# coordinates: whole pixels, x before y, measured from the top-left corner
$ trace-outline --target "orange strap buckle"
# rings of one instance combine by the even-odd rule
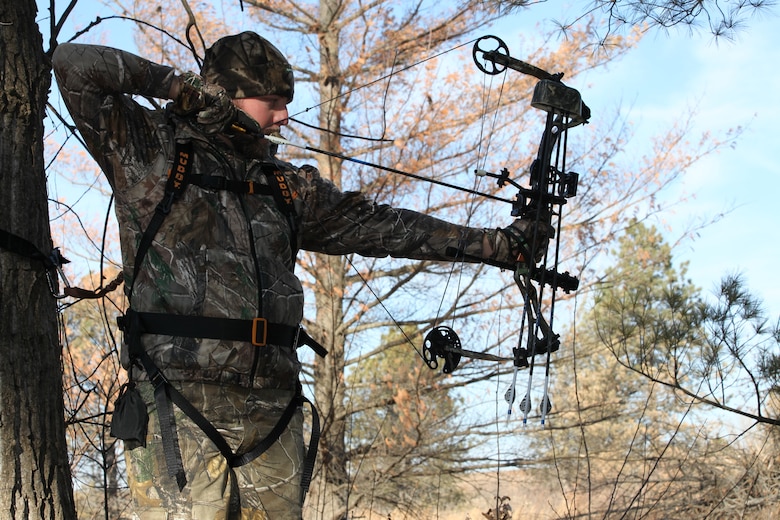
[[[264,318],[254,318],[252,326],[252,336],[251,340],[253,345],[262,347],[266,345],[267,337],[267,320]]]

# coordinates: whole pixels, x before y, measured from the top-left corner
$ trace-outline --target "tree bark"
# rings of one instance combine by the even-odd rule
[[[41,262],[0,248],[0,502],[0,510],[7,511],[12,519],[76,519],[65,440],[61,370],[61,354],[58,341],[56,300],[50,292],[45,270]],[[52,250],[48,214],[43,152],[43,118],[51,80],[48,60],[42,49],[42,38],[35,21],[37,10],[34,1],[0,0],[0,228],[29,241],[46,254]]]
[[[320,444],[320,463],[315,486],[320,518],[339,520],[347,517],[349,506],[349,495],[350,480],[348,474],[346,448],[346,423],[344,373],[346,355],[345,351],[344,314],[344,297],[346,286],[346,262],[344,258],[324,255],[316,255],[318,284],[322,290],[315,293],[317,330],[329,351],[328,356],[315,360],[315,395],[317,405],[323,418],[323,426]],[[332,0],[324,0],[320,3],[319,18],[321,30],[319,34],[320,66],[319,88],[321,101],[327,101],[320,106],[319,125],[330,131],[322,133],[320,147],[326,150],[341,152],[339,134],[341,126],[342,111],[339,99],[341,74],[338,58],[339,54],[339,31],[332,25],[337,22],[339,2]],[[341,161],[325,155],[318,157],[318,165],[321,175],[341,188]]]

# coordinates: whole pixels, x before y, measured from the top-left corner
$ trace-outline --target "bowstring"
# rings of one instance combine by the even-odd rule
[[[391,68],[391,72],[361,85],[341,93],[328,99],[312,105],[301,110],[289,116],[290,119],[326,104],[346,96],[350,95],[355,92],[362,89],[391,78],[396,75],[434,59],[476,42],[478,38],[468,41],[457,45],[440,52],[424,58],[407,66],[396,69],[394,65]],[[320,128],[321,131],[330,132],[326,129]],[[386,88],[389,88],[389,81],[388,84]]]
[[[500,107],[506,80],[506,74],[504,72],[499,88],[492,120],[486,130],[486,115],[490,110],[490,95],[494,87],[493,76],[483,75],[481,94],[482,104],[476,151],[475,170],[484,168],[487,163],[492,137],[498,121],[498,107]],[[456,288],[456,294],[460,294],[464,274],[466,267],[465,262],[453,262],[448,275],[445,281],[445,285],[437,312],[436,325],[445,300],[448,288],[456,268],[456,263],[459,264]],[[466,210],[466,218],[464,226],[469,227],[475,212],[477,203],[476,195],[472,195],[469,205]],[[473,192],[478,190],[482,178],[475,175],[472,187]],[[452,325],[456,317],[454,314],[451,318]],[[483,150],[483,140],[485,145]],[[466,248],[458,248],[464,250]]]
[[[494,75],[483,75],[482,88],[482,112],[484,116],[480,118],[481,124],[479,130],[477,149],[477,169],[486,169],[492,138],[498,123],[499,109],[507,79],[507,68],[501,75],[501,80],[491,122],[486,132],[484,115],[489,113],[490,107],[490,96],[494,86]],[[499,410],[501,406],[500,377],[500,369],[496,378],[495,405],[496,458],[495,479],[495,495],[496,499],[495,510],[497,515],[499,510],[499,498],[501,494],[501,462],[502,452],[501,443],[500,414]],[[502,337],[500,331],[501,319],[504,309],[504,298],[502,293],[497,314],[498,332],[498,338]],[[515,398],[515,387],[514,383],[509,387],[512,394],[506,421],[510,418],[511,408]],[[476,198],[472,196],[472,205],[469,212],[470,219],[476,205]],[[481,178],[475,175],[474,187],[475,191]],[[518,369],[515,365],[513,372],[513,380],[516,379]],[[459,281],[463,274],[463,266],[461,266]],[[482,144],[486,134],[484,150]]]

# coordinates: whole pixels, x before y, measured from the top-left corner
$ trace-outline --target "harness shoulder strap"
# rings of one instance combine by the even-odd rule
[[[300,195],[292,188],[283,172],[279,168],[272,164],[268,163],[263,163],[262,170],[268,179],[275,199],[281,211],[289,215],[297,215],[293,201]]]
[[[287,219],[291,234],[290,241],[293,263],[295,259],[298,249],[297,232],[298,234],[297,213],[293,201],[299,197],[298,193],[293,189],[281,169],[270,163],[263,163],[262,170],[266,176],[277,206]]]
[[[133,275],[129,289],[129,295],[132,295],[132,290],[143,261],[154,238],[163,222],[170,212],[174,201],[179,198],[186,188],[189,182],[189,178],[192,168],[192,143],[188,141],[177,141],[174,150],[174,165],[168,173],[168,177],[163,198],[158,204],[152,217],[143,234],[135,255]]]

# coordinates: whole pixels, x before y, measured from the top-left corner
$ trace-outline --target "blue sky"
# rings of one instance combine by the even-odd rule
[[[688,274],[697,285],[707,291],[712,290],[724,274],[742,272],[750,288],[765,300],[771,315],[780,316],[780,283],[775,275],[777,250],[774,227],[778,224],[777,195],[780,191],[780,169],[773,158],[774,147],[778,145],[773,126],[780,120],[780,104],[773,95],[780,90],[780,72],[773,65],[777,49],[778,16],[766,14],[751,19],[733,41],[715,40],[710,33],[703,31],[691,34],[686,28],[674,28],[667,31],[651,30],[635,49],[608,67],[577,78],[576,87],[595,114],[612,110],[619,104],[634,124],[635,137],[628,146],[639,156],[647,150],[649,140],[693,108],[697,111],[695,134],[708,130],[718,134],[739,125],[747,128],[735,147],[704,159],[687,173],[681,185],[670,190],[669,197],[694,196],[656,224],[665,228],[670,241],[676,241],[691,221],[732,209],[722,220],[701,230],[695,239],[685,241],[675,250],[676,258],[690,262]],[[506,42],[513,56],[523,59],[518,31],[541,33],[552,27],[551,19],[566,19],[565,7],[558,3],[535,5],[497,26],[494,33]],[[71,18],[76,26],[83,26],[99,14],[110,15],[106,7],[96,2],[81,0]],[[131,49],[130,23],[110,22],[102,25],[111,32],[111,45]],[[49,13],[42,6],[38,20],[44,19]]]
[[[693,37],[683,30],[666,34],[656,32],[644,38],[638,49],[625,57],[603,77],[593,79],[593,91],[607,92],[633,105],[631,112],[639,135],[654,133],[694,106],[697,112],[695,120],[698,132],[709,130],[717,134],[739,125],[747,128],[735,146],[704,159],[687,173],[678,192],[696,196],[668,217],[670,239],[674,239],[692,219],[732,209],[722,220],[703,229],[695,240],[683,243],[675,252],[690,263],[689,275],[702,289],[711,290],[724,274],[742,272],[752,291],[763,297],[772,316],[780,316],[780,284],[776,275],[778,207],[777,195],[780,191],[780,169],[773,157],[777,143],[774,126],[780,117],[780,104],[773,93],[780,92],[780,73],[773,65],[777,49],[777,17],[753,20],[734,42],[714,41],[711,35],[702,33]]]

